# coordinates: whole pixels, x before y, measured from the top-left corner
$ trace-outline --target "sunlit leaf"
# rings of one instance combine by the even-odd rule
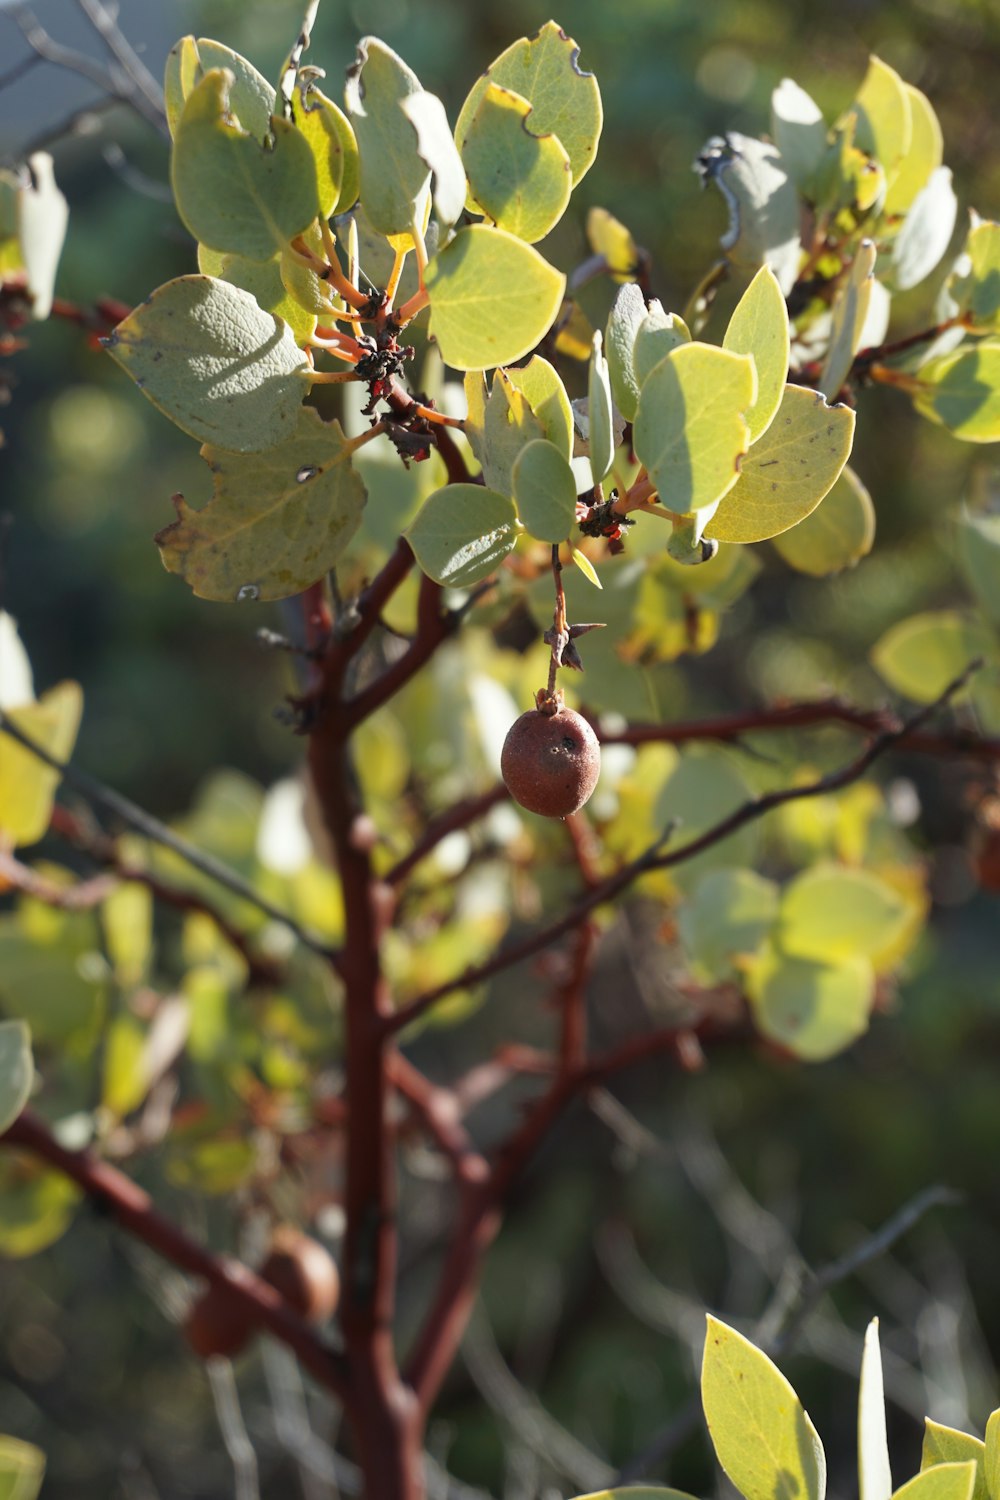
[[[774,546],[787,563],[798,571],[814,577],[826,576],[853,566],[870,552],[875,537],[875,511],[870,495],[850,466],[845,466],[832,488],[816,509],[801,522],[773,538]]]
[[[748,869],[725,868],[711,871],[699,881],[691,898],[681,910],[679,924],[682,939],[688,955],[708,982],[720,982],[732,976],[741,957],[755,952],[774,926],[778,912],[779,891],[775,883]]]
[[[685,513],[714,504],[733,487],[739,476],[739,464],[750,443],[745,414],[756,398],[756,378],[752,358],[693,341],[678,347],[659,362],[643,384],[633,430],[634,450],[648,471],[664,504],[677,513]]]
[[[20,261],[26,276],[26,289],[31,305],[31,316],[38,321],[47,318],[51,310],[55,279],[65,237],[69,214],[68,204],[55,182],[52,157],[46,152],[35,152],[29,158],[30,182],[18,186],[16,201],[17,238]]]
[[[977,1467],[976,1487],[973,1492],[973,1500],[991,1500],[1000,1493],[1000,1408],[993,1411],[987,1421],[985,1431],[985,1457]],[[981,1496],[978,1492],[982,1487],[985,1479],[986,1496]]]
[[[505,381],[523,395],[536,419],[541,425],[544,436],[557,447],[567,460],[573,455],[573,418],[569,397],[561,379],[554,367],[543,357],[535,355],[524,366],[513,366],[501,372]]]
[[[443,103],[436,95],[421,89],[406,95],[401,101],[401,107],[416,133],[418,154],[433,174],[433,201],[439,219],[443,225],[451,225],[459,218],[465,206],[466,178],[464,167],[454,140]]]
[[[640,1486],[627,1486],[576,1497],[578,1500],[694,1500],[689,1494],[672,1488]]]
[[[167,122],[171,137],[175,135],[185,101],[198,79],[200,67],[200,62],[197,45],[193,35],[185,35],[168,51],[164,76],[164,103]],[[270,116],[272,106],[267,110]]]
[[[935,112],[926,96],[911,83],[903,84],[910,106],[911,137],[909,147],[887,192],[883,210],[887,216],[911,212],[915,201],[927,186],[932,176],[941,166],[943,158],[943,141],[941,128]]]
[[[4,1500],[34,1500],[40,1490],[46,1464],[44,1452],[33,1445],[13,1437],[3,1436],[0,1440],[0,1497]]]
[[[63,1173],[39,1166],[34,1159],[19,1152],[5,1149],[0,1155],[0,1255],[16,1259],[28,1257],[40,1252],[59,1239],[68,1228],[81,1195],[80,1190]]]
[[[971,1461],[936,1464],[924,1470],[894,1492],[893,1500],[971,1500],[975,1492],[977,1473],[977,1464]]]
[[[518,455],[512,470],[513,490],[520,518],[530,534],[542,541],[558,544],[567,538],[575,520],[576,508],[576,484],[569,463],[552,443],[542,439],[529,443]]]
[[[191,274],[166,283],[117,326],[104,345],[156,407],[190,435],[233,451],[254,451],[272,447],[296,429],[305,389],[303,374],[308,367],[288,325],[260,308],[251,294],[212,277]]]
[[[785,889],[781,903],[778,938],[781,948],[790,956],[824,962],[835,962],[860,956],[874,960],[881,951],[891,946],[909,923],[909,907],[898,893],[870,871],[835,865],[817,865],[799,875]]]
[[[477,106],[457,138],[473,204],[501,228],[532,244],[543,238],[561,218],[569,202],[573,182],[569,156],[556,135],[539,131],[531,102],[509,89],[490,81],[484,86]]]
[[[594,334],[594,344],[590,362],[588,384],[588,452],[594,484],[600,484],[609,472],[614,456],[615,443],[612,412],[612,399],[607,362],[602,351],[602,337],[599,332]]]
[[[125,988],[135,987],[144,978],[151,956],[153,911],[151,891],[139,882],[127,882],[118,886],[101,904],[101,920],[105,945],[118,983]]]
[[[723,347],[735,353],[754,356],[757,375],[757,398],[745,415],[750,431],[750,442],[755,443],[768,428],[780,406],[788,374],[789,348],[789,323],[786,303],[773,272],[766,266],[760,269],[738,303],[723,338]]]
[[[784,168],[800,189],[807,185],[822,161],[826,149],[827,129],[822,113],[809,94],[790,78],[784,78],[773,92],[771,102],[771,133],[779,151]]]
[[[350,207],[356,196],[359,171],[357,146],[350,122],[334,102],[314,86],[308,91],[304,104],[296,98],[295,122],[311,149],[316,174],[318,215],[327,220],[343,201],[345,207]]]
[[[818,392],[788,384],[778,412],[767,431],[743,460],[738,481],[724,498],[706,529],[706,535],[722,541],[747,543],[771,538],[796,525],[812,512],[836,482],[851,451],[855,422],[854,412],[844,405],[829,406]]]
[[[589,558],[578,548],[573,548],[570,554],[574,563],[588,580],[592,584],[599,589],[603,588],[600,578]]]
[[[226,255],[220,257],[222,263],[216,275],[221,279],[250,293],[261,309],[286,321],[300,345],[310,338],[316,328],[318,308],[308,312],[300,300],[290,293],[283,277],[281,260],[257,261],[241,256]],[[322,310],[326,311],[329,306],[329,293],[327,290]],[[296,272],[303,270],[296,262]]]
[[[715,137],[708,142],[699,159],[704,179],[714,183],[725,198],[729,212],[729,223],[720,243],[733,266],[754,270],[763,264],[771,266],[783,294],[787,296],[796,278],[801,247],[798,194],[775,145],[730,131],[725,138]]]
[[[446,363],[459,370],[480,369],[510,363],[526,354],[539,342],[556,318],[565,288],[565,276],[553,268],[532,247],[503,230],[474,225],[462,229],[428,266],[425,278],[431,306],[430,332],[437,340]]]
[[[122,1118],[138,1107],[146,1096],[149,1087],[145,1057],[146,1030],[136,1018],[124,1011],[112,1019],[107,1029],[103,1051],[102,1104],[117,1118]]]
[[[826,1486],[826,1463],[821,1441],[789,1382],[763,1352],[733,1329],[709,1315],[701,1380],[701,1393],[709,1433],[720,1465],[746,1500],[823,1500]]]
[[[515,544],[518,532],[516,510],[512,500],[487,488],[469,484],[453,484],[435,492],[426,501],[406,534],[422,570],[439,583],[456,588],[469,587],[494,572]]]
[[[977,658],[990,656],[996,647],[990,631],[976,617],[953,611],[932,611],[918,614],[897,622],[886,631],[870,652],[872,663],[890,688],[919,703],[931,703]]]
[[[858,1414],[859,1500],[889,1500],[892,1486],[887,1439],[885,1404],[877,1318],[871,1320],[866,1331],[860,1376]]]
[[[831,400],[836,397],[850,370],[854,357],[861,345],[862,334],[868,315],[877,253],[873,240],[863,240],[857,249],[847,282],[842,289],[834,306],[829,347],[819,379],[818,389]]]
[[[382,235],[408,233],[417,215],[418,207],[430,181],[430,170],[419,153],[415,128],[400,106],[406,98],[422,90],[417,76],[389,46],[371,35],[358,42],[357,59],[348,72],[345,100],[360,152],[360,195],[370,222]]]
[[[957,214],[957,200],[952,184],[952,173],[947,167],[938,167],[915,199],[893,244],[891,267],[893,284],[900,292],[917,285],[930,275],[945,254],[951,241]]]
[[[784,1047],[804,1061],[824,1061],[843,1050],[867,1030],[875,991],[875,980],[871,964],[864,958],[849,958],[833,964],[786,956],[775,947],[767,947],[746,969],[746,991],[755,1025],[762,1035]]]
[[[35,1076],[31,1045],[30,1028],[25,1020],[15,1019],[0,1022],[0,1137],[4,1133],[23,1110],[30,1096]]]
[[[41,838],[48,828],[60,774],[0,729],[0,839],[14,846],[33,844]],[[49,690],[38,701],[7,711],[11,721],[41,748],[60,761],[66,761],[72,753],[82,713],[83,697],[79,684],[66,680]]]
[[[358,527],[365,498],[364,482],[353,467],[339,422],[324,423],[314,408],[301,408],[297,429],[281,443],[248,457],[207,445],[201,451],[213,474],[213,496],[199,511],[187,505],[182,497],[174,497],[179,518],[155,537],[166,569],[183,577],[199,597],[228,601],[251,601],[284,598],[303,590],[331,569]]]
[[[487,486],[504,495],[513,494],[512,470],[518,455],[529,443],[546,437],[545,428],[520,388],[510,378],[512,372],[500,367],[495,373],[485,411],[481,450],[484,480]]]
[[[585,228],[587,239],[592,251],[604,260],[614,280],[625,282],[635,275],[639,264],[639,250],[629,229],[604,208],[595,206],[588,210]]]
[[[985,443],[1000,440],[1000,340],[990,339],[973,346],[965,346],[920,365],[913,394],[914,404],[921,413],[944,426],[956,437],[969,442]],[[1000,287],[1000,267],[996,280]]]
[[[912,135],[911,102],[907,86],[893,69],[872,54],[865,77],[851,108],[856,117],[855,144],[878,161],[885,172],[887,185],[891,186],[910,148]]]
[[[690,334],[684,321],[675,313],[666,313],[657,299],[653,299],[636,330],[632,353],[635,380],[640,388],[650,373],[665,356],[682,345],[690,342]]]
[[[634,348],[637,334],[647,315],[645,300],[638,286],[631,281],[620,287],[607,321],[605,333],[605,347],[613,399],[626,421],[634,420],[641,383],[634,364]]]
[[[975,223],[967,237],[962,258],[962,271],[952,276],[947,288],[959,312],[964,314],[969,325],[978,332],[1000,332],[1000,224],[989,220]]]
[[[209,70],[223,68],[232,73],[234,79],[230,92],[230,105],[244,129],[250,132],[258,142],[263,142],[270,129],[271,118],[275,111],[276,91],[267,79],[243,56],[224,44],[208,38],[199,38],[196,44],[197,66],[193,77],[185,88],[184,99]],[[182,65],[181,73],[182,79],[190,77],[190,59],[189,54]],[[172,130],[176,136],[176,124]]]
[[[987,1486],[985,1468],[986,1447],[982,1440],[965,1432],[934,1421],[928,1417],[925,1421],[920,1467],[922,1472],[944,1465],[954,1466],[971,1462],[976,1464],[976,1479],[972,1500],[990,1500],[991,1493]]]

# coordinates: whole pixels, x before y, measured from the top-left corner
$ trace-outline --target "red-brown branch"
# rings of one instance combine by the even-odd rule
[[[506,787],[501,781],[484,792],[463,800],[446,812],[428,822],[422,835],[407,855],[403,856],[388,872],[384,878],[389,885],[396,887],[402,884],[418,864],[424,859],[450,834],[463,829],[480,820],[491,810],[509,797]]]

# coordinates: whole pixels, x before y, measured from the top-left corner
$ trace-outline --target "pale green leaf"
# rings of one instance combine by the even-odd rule
[[[574,563],[593,586],[599,589],[604,589],[597,573],[589,558],[579,548],[573,548],[570,553]]]
[[[281,260],[258,261],[235,255],[221,256],[222,265],[218,271],[209,273],[250,293],[262,310],[284,319],[292,331],[297,343],[302,344],[311,337],[316,327],[318,310],[308,311],[300,299],[293,295],[283,276],[283,264]],[[290,285],[301,285],[294,278],[302,269],[298,262],[291,262],[293,269],[288,279]],[[327,289],[324,310],[329,308],[329,293]],[[206,269],[199,254],[200,269]]]
[[[470,587],[495,571],[517,541],[518,528],[515,506],[511,499],[482,486],[469,484],[453,484],[434,492],[425,502],[406,534],[422,570],[438,583],[457,588]]]
[[[263,142],[271,127],[271,118],[275,111],[276,91],[267,79],[243,56],[224,44],[208,38],[198,38],[197,43],[197,70],[184,95],[186,100],[191,89],[212,69],[226,69],[233,74],[233,82],[230,92],[230,106],[243,128],[259,142]],[[186,74],[190,65],[188,61],[183,70]]]
[[[424,275],[431,306],[430,332],[437,340],[446,363],[459,370],[480,369],[510,363],[526,354],[541,340],[556,318],[565,288],[565,276],[547,263],[535,249],[503,230],[474,225],[465,228],[430,262]]]
[[[34,1445],[9,1436],[2,1436],[0,1440],[0,1497],[4,1500],[34,1500],[40,1490],[46,1464],[45,1454]]]
[[[296,99],[295,122],[311,149],[316,173],[318,216],[327,220],[341,204],[349,208],[356,198],[358,177],[358,150],[350,122],[339,108],[314,85],[307,92],[304,105],[300,99]]]
[[[654,824],[657,831],[675,823],[676,829],[670,843],[671,852],[682,850],[748,800],[750,789],[736,760],[725,750],[709,746],[688,749],[682,753],[676,766],[661,788],[655,804]],[[672,872],[673,878],[683,881],[689,889],[710,870],[751,862],[756,846],[756,830],[748,826],[717,845],[683,862]]]
[[[634,421],[641,383],[635,369],[634,350],[637,335],[647,316],[645,300],[638,286],[631,281],[620,287],[608,317],[605,334],[605,344],[613,400],[626,421]]]
[[[484,481],[488,488],[509,496],[513,493],[512,471],[516,458],[529,443],[546,437],[545,429],[522,392],[510,378],[512,372],[499,367],[495,372],[485,411],[481,450]]]
[[[198,79],[200,71],[200,62],[197,45],[193,35],[185,35],[169,51],[165,65],[164,82],[164,103],[167,122],[171,137],[175,135],[185,101]]]
[[[911,135],[909,147],[886,194],[883,211],[888,216],[911,212],[915,201],[931,180],[932,175],[941,167],[943,156],[943,141],[941,127],[934,110],[926,96],[912,84],[903,83],[910,105]]]
[[[603,355],[601,334],[595,331],[588,378],[588,453],[594,484],[600,484],[611,469],[615,447],[612,410],[612,399],[607,362]]]
[[[796,279],[801,249],[799,200],[796,187],[774,145],[731,131],[725,138],[715,137],[708,142],[699,159],[704,178],[716,184],[726,201],[730,220],[720,243],[732,265],[753,270],[764,264],[771,266],[783,295],[787,296]]]
[[[723,338],[723,347],[735,353],[754,356],[758,383],[756,400],[746,414],[751,443],[755,443],[768,428],[780,406],[787,381],[789,356],[789,323],[786,303],[773,272],[765,265],[758,272],[738,303]]]
[[[842,288],[834,305],[829,347],[819,379],[818,389],[831,400],[835,398],[849,373],[854,357],[861,345],[862,334],[868,316],[877,253],[874,242],[866,239],[858,246],[846,285]]]
[[[833,487],[815,510],[800,523],[773,538],[773,545],[787,563],[798,571],[814,577],[826,576],[853,566],[870,552],[875,537],[875,511],[870,495],[850,466],[845,466]]]
[[[15,847],[36,843],[48,829],[55,793],[61,778],[59,772],[45,764],[0,729],[0,839]],[[48,690],[38,701],[7,711],[11,721],[33,741],[59,761],[67,761],[74,746],[82,712],[82,691],[78,683],[65,681]]]
[[[234,77],[228,70],[212,69],[191,91],[179,122],[171,162],[171,177],[178,212],[195,239],[218,251],[241,254],[257,260],[268,260],[313,222],[318,212],[316,170],[310,144],[291,122],[275,117],[271,127],[271,140],[266,148],[230,114],[230,93]]]
[[[462,107],[456,128],[456,138],[461,142],[490,82],[521,96],[533,107],[532,132],[541,135],[553,134],[561,141],[571,164],[573,187],[580,181],[595,159],[603,118],[600,92],[595,77],[579,68],[579,47],[555,22],[547,21],[533,38],[521,38],[505,50],[476,82]]]
[[[281,320],[259,308],[252,294],[208,276],[188,275],[162,285],[112,332],[104,346],[156,407],[191,436],[237,451],[253,451],[274,446],[296,427],[305,390],[303,375],[308,367],[289,327]]]
[[[402,99],[401,107],[416,133],[418,154],[433,174],[433,203],[440,222],[447,226],[454,224],[464,211],[466,192],[466,177],[463,163],[453,138],[444,105],[436,95],[419,89]]]
[[[554,367],[543,357],[534,354],[526,365],[510,367],[501,373],[510,386],[521,392],[542,428],[544,436],[557,447],[567,460],[573,455],[573,417],[569,397],[561,379]]]
[[[855,145],[878,161],[885,173],[887,186],[891,187],[910,148],[912,133],[911,100],[906,84],[892,68],[872,54],[866,74],[855,100],[850,109],[856,116]]]
[[[873,1318],[866,1329],[860,1376],[858,1415],[859,1500],[890,1500],[892,1485],[887,1438],[885,1404],[878,1330],[878,1318]]]
[[[971,510],[964,506],[957,522],[957,554],[959,562],[980,608],[993,624],[1000,626],[1000,514]]]
[[[796,877],[785,889],[781,903],[777,940],[786,955],[821,962],[833,962],[860,957],[876,961],[880,953],[899,941],[910,921],[910,906],[895,889],[867,870],[837,865],[816,865]]]
[[[720,1465],[746,1500],[823,1500],[826,1484],[826,1462],[821,1441],[789,1382],[763,1352],[733,1329],[709,1315],[701,1379],[701,1393],[709,1433]]]
[[[876,985],[872,965],[864,958],[845,959],[833,965],[787,956],[770,946],[747,967],[746,990],[754,1022],[761,1035],[781,1045],[804,1061],[824,1061],[842,1051],[867,1030]]]
[[[950,245],[957,214],[957,199],[952,186],[952,173],[947,167],[937,167],[910,208],[892,247],[891,272],[893,286],[900,292],[914,287],[924,280],[938,265]]]
[[[680,911],[679,929],[686,951],[703,978],[709,983],[722,982],[732,977],[741,957],[754,953],[769,934],[777,918],[779,893],[775,883],[748,869],[723,868],[708,872],[698,883],[692,898]]]
[[[977,1477],[973,1500],[988,1500],[989,1495],[984,1466],[986,1448],[982,1440],[963,1431],[935,1422],[929,1416],[925,1421],[921,1458],[921,1473],[943,1465],[954,1466],[974,1462],[977,1467]]]
[[[25,1020],[16,1019],[0,1022],[0,1137],[21,1113],[29,1099],[34,1081],[34,1066],[32,1054],[30,1028]]]
[[[743,461],[737,483],[723,499],[705,533],[721,541],[748,543],[773,537],[799,523],[816,508],[840,475],[851,451],[855,422],[854,412],[844,405],[829,406],[818,392],[788,384],[775,420]]]
[[[537,539],[559,544],[567,538],[575,520],[576,508],[576,483],[568,461],[554,444],[541,439],[529,443],[521,451],[514,463],[512,472],[513,490],[520,518],[529,533]]]
[[[897,622],[887,630],[871,650],[871,660],[876,670],[893,690],[919,703],[932,703],[976,658],[989,656],[996,647],[988,628],[973,616],[947,610],[921,613]]]
[[[734,486],[739,476],[739,465],[750,443],[745,414],[756,398],[756,379],[753,359],[694,341],[676,348],[658,363],[643,384],[633,430],[634,451],[648,471],[664,505],[681,514],[714,504]]]
[[[771,133],[779,151],[784,168],[799,188],[807,184],[816,172],[825,154],[827,141],[827,129],[822,113],[809,94],[790,78],[784,78],[773,92],[771,102]]]
[[[895,1491],[893,1500],[974,1500],[978,1464],[970,1460],[965,1462],[940,1463],[924,1469],[915,1477]]]
[[[419,153],[414,126],[400,107],[406,98],[422,90],[417,76],[390,47],[371,35],[358,42],[357,59],[348,72],[345,100],[360,152],[360,195],[370,222],[382,235],[408,233],[418,216],[418,209],[430,180],[430,170]]]
[[[179,518],[155,537],[165,568],[183,577],[198,597],[227,601],[273,600],[291,596],[325,575],[338,559],[359,525],[366,494],[362,479],[350,462],[350,451],[338,422],[324,423],[315,408],[301,408],[295,431],[274,446],[248,457],[207,444],[201,451],[213,474],[213,497],[198,511],[187,505],[182,496],[174,497]]]
[[[1000,332],[1000,223],[987,220],[975,223],[968,234],[961,259],[961,271],[954,274],[947,285],[958,312],[964,314],[969,326],[977,332]]]
[[[6,1149],[0,1156],[0,1255],[14,1259],[35,1255],[59,1239],[68,1228],[82,1193],[62,1172],[39,1166],[33,1158]]]
[[[1000,440],[1000,340],[987,340],[973,346],[966,345],[951,353],[932,359],[920,367],[913,395],[914,404],[921,413],[944,426],[957,438],[970,442],[985,443]],[[1000,268],[996,278],[1000,286]]]
[[[473,205],[503,229],[532,244],[547,235],[566,211],[573,185],[571,163],[562,142],[553,134],[539,131],[531,102],[509,89],[489,81],[484,87],[478,104],[457,139]]]
[[[663,358],[677,348],[691,341],[689,331],[685,323],[677,314],[664,312],[661,303],[653,298],[636,331],[632,351],[632,360],[635,381],[640,389],[650,373]]]
[[[55,278],[65,237],[69,214],[68,204],[55,182],[52,157],[44,152],[36,152],[28,160],[32,180],[30,185],[20,187],[17,196],[17,235],[21,264],[26,276],[26,288],[31,301],[32,317],[37,320],[48,318],[51,309]]]
[[[984,1487],[987,1493],[983,1497],[974,1491],[972,1500],[995,1500],[1000,1494],[1000,1409],[993,1411],[987,1421],[985,1431],[985,1455],[977,1471],[977,1481],[976,1490]]]

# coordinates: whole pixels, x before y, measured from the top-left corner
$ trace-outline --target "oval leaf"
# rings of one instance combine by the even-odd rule
[[[573,417],[569,397],[561,379],[554,367],[543,357],[536,355],[525,365],[510,368],[502,372],[509,385],[521,393],[543,430],[544,436],[557,447],[567,460],[571,458],[573,450]]]
[[[784,955],[770,947],[747,967],[746,990],[755,1024],[762,1035],[784,1047],[804,1061],[825,1061],[842,1051],[867,1030],[876,986],[871,964],[863,958],[849,959],[837,964],[825,964]]]
[[[350,122],[336,104],[314,86],[307,93],[304,104],[296,100],[295,121],[312,152],[317,184],[318,216],[327,220],[343,201],[345,207],[351,206],[357,195],[359,166],[357,145]]]
[[[895,1491],[893,1500],[972,1500],[977,1476],[977,1464],[969,1461],[938,1464],[926,1469]]]
[[[348,72],[345,99],[360,153],[360,193],[369,221],[382,235],[408,233],[418,216],[418,208],[430,180],[430,170],[419,153],[414,126],[401,107],[403,100],[422,90],[418,77],[389,46],[371,35],[359,41],[356,60]]]
[[[801,248],[798,192],[774,145],[730,131],[725,138],[715,137],[710,140],[697,160],[704,180],[713,182],[725,198],[729,212],[729,223],[720,243],[732,265],[752,269],[768,264],[775,274],[783,295],[787,296],[796,279]]]
[[[647,469],[665,506],[681,514],[714,504],[734,486],[739,476],[739,462],[748,449],[749,438],[744,413],[753,403],[757,391],[753,359],[695,341],[678,347],[661,360],[643,384],[633,430],[635,452]]]
[[[620,286],[606,324],[605,343],[613,400],[627,421],[634,421],[641,383],[634,364],[634,349],[637,335],[647,315],[645,300],[638,286],[631,282]]]
[[[827,963],[861,956],[875,961],[880,953],[894,945],[910,922],[910,907],[896,891],[869,871],[841,866],[815,866],[796,877],[785,889],[781,905],[778,939],[785,954]]]
[[[893,285],[899,292],[916,286],[928,276],[939,263],[950,245],[957,215],[957,200],[952,184],[952,173],[947,167],[938,167],[913,204],[893,244],[891,269]]]
[[[21,1113],[29,1099],[34,1079],[34,1066],[32,1057],[30,1032],[27,1022],[20,1020],[0,1021],[0,1137]]]
[[[984,443],[1000,440],[1000,341],[990,340],[975,346],[965,346],[954,352],[929,361],[920,367],[914,398],[918,411],[945,426],[956,437],[965,441]],[[1000,271],[994,279],[1000,287]]]
[[[771,103],[772,136],[778,148],[783,165],[797,186],[801,188],[813,177],[825,155],[827,142],[827,128],[820,109],[806,91],[791,79],[785,78],[773,92]]]
[[[537,134],[532,104],[520,95],[489,81],[458,142],[473,204],[499,226],[531,244],[544,237],[561,218],[569,202],[573,184],[570,160],[562,143],[553,133]]]
[[[903,83],[910,105],[911,136],[909,148],[886,195],[883,212],[889,216],[910,212],[915,201],[928,184],[932,176],[941,166],[943,155],[943,140],[941,127],[935,112],[929,101],[921,91],[909,83]]]
[[[834,484],[850,455],[855,425],[855,413],[844,405],[828,406],[820,394],[802,387],[787,385],[777,417],[743,462],[737,483],[724,498],[706,530],[706,535],[721,541],[747,543],[767,539],[789,529],[812,512]]]
[[[709,1315],[701,1380],[701,1391],[707,1424],[719,1463],[746,1500],[823,1500],[826,1483],[826,1461],[819,1437],[789,1382],[763,1352],[734,1330]]]
[[[60,774],[0,730],[0,838],[16,847],[36,843],[47,831]],[[65,762],[73,751],[81,717],[83,698],[79,684],[66,680],[52,688],[37,701],[8,711],[9,718],[33,741],[58,760]]]
[[[514,495],[520,518],[530,534],[540,540],[556,544],[567,539],[576,517],[576,483],[569,463],[552,443],[544,439],[531,442],[521,451],[514,463],[512,474]]]
[[[0,1493],[8,1500],[34,1500],[39,1493],[44,1475],[46,1463],[45,1454],[34,1445],[9,1436],[2,1436],[0,1440]]]
[[[985,221],[975,224],[968,234],[961,259],[963,273],[952,277],[948,289],[957,306],[958,311],[965,314],[969,325],[978,332],[1000,332],[1000,223]]]
[[[282,320],[261,310],[250,293],[210,277],[190,274],[165,284],[123,321],[103,344],[154,405],[191,436],[237,452],[253,451],[272,447],[295,429],[305,390],[302,376],[308,367],[290,329]]]
[[[750,869],[729,869],[711,871],[697,884],[693,899],[681,910],[679,926],[685,949],[702,975],[710,984],[732,978],[740,958],[755,952],[770,933],[778,914],[779,894],[777,885]]]
[[[423,571],[438,583],[457,588],[468,588],[493,573],[517,541],[518,529],[515,505],[509,498],[479,485],[453,483],[431,494],[405,534]]]
[[[977,1475],[974,1500],[989,1500],[990,1492],[987,1488],[984,1469],[986,1450],[984,1442],[977,1437],[926,1418],[921,1457],[921,1472],[943,1465],[964,1464],[971,1461],[977,1465]]]
[[[872,664],[891,688],[918,703],[931,703],[978,657],[988,655],[995,649],[992,635],[976,618],[953,611],[932,611],[909,617],[892,626],[880,639],[871,652]]]
[[[431,309],[430,332],[437,340],[446,363],[459,370],[480,369],[510,363],[528,353],[545,335],[558,313],[565,287],[565,276],[547,263],[537,251],[503,230],[476,225],[462,229],[428,265],[425,278]]]
[[[856,115],[855,145],[878,161],[885,173],[887,185],[892,183],[910,149],[912,133],[911,104],[907,87],[894,69],[872,54],[865,77],[850,111]]]
[[[486,406],[480,454],[486,486],[508,496],[513,494],[512,468],[518,455],[530,442],[545,438],[545,430],[523,393],[510,378],[512,372],[502,368],[496,370]]]
[[[690,333],[682,318],[673,313],[666,313],[657,299],[653,299],[636,332],[632,354],[635,377],[640,388],[650,373],[665,356],[683,344],[690,342]]]
[[[875,534],[875,510],[869,493],[850,467],[846,465],[833,487],[815,510],[800,523],[773,538],[773,545],[787,563],[798,571],[814,577],[825,576],[853,566],[871,551]]]
[[[756,400],[746,414],[752,444],[769,428],[781,404],[788,373],[789,349],[789,324],[786,302],[773,272],[766,266],[760,269],[738,303],[725,333],[722,347],[736,353],[754,356],[758,385]]]

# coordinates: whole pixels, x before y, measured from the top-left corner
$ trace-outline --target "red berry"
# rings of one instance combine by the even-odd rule
[[[283,1225],[274,1230],[268,1255],[260,1270],[260,1276],[277,1290],[293,1310],[308,1321],[322,1324],[331,1317],[339,1301],[340,1283],[337,1267],[329,1253],[321,1244],[290,1225]]]
[[[600,772],[600,745],[589,723],[573,710],[561,706],[555,714],[536,709],[525,713],[510,727],[501,754],[501,771],[505,783],[515,801],[528,810],[547,817],[563,818],[575,812],[587,802],[595,787]]]
[[[191,1307],[183,1327],[184,1334],[193,1351],[203,1359],[215,1356],[231,1357],[239,1352],[248,1341],[251,1331],[245,1309],[222,1288],[213,1285],[208,1287]]]

